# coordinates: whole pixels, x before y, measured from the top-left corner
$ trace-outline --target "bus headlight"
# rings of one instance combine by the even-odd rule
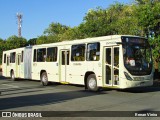
[[[127,80],[133,80],[128,74],[127,72],[124,72],[125,77],[126,75]]]
[[[134,80],[137,81],[143,81],[144,79],[144,77],[134,77]]]

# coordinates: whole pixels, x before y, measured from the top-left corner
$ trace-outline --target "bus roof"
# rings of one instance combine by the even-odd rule
[[[89,42],[103,41],[106,40],[113,40],[123,37],[121,36],[125,37],[124,36],[128,37],[126,36],[131,37],[136,37],[145,38],[143,37],[131,35],[110,35],[108,36],[95,37],[82,39],[69,40],[53,43],[49,43],[45,44],[35,45],[32,47],[36,48],[48,46],[48,45],[53,46],[65,45],[70,44],[77,44]],[[15,48],[17,49],[8,50],[5,52],[10,52],[20,50],[22,50],[26,48],[30,48],[33,46],[25,46],[27,47]]]
[[[139,37],[140,36],[126,35],[112,35],[108,36],[104,36],[98,37],[88,38],[82,39],[68,40],[60,42],[52,43],[43,44],[39,45],[35,45],[33,46],[38,48],[39,47],[44,47],[50,45],[63,45],[67,44],[65,45],[70,44],[76,44],[90,42],[102,41],[107,40],[114,40],[120,38],[121,38],[121,36],[135,37]]]

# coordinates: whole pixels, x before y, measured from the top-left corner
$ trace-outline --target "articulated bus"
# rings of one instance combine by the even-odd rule
[[[111,36],[107,36],[91,38],[82,39],[80,40],[66,41],[55,43],[45,44],[26,47],[11,50],[3,52],[3,59],[2,64],[3,76],[12,78],[12,80],[19,78],[38,80],[45,86],[50,82],[58,82],[66,84],[75,84],[84,85],[86,89],[93,91],[97,91],[100,87],[118,88],[122,89],[129,88],[147,86],[153,85],[153,65],[150,45],[149,44],[146,38],[136,36],[122,35],[113,35]]]

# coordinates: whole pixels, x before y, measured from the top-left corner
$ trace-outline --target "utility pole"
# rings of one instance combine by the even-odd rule
[[[22,19],[23,15],[21,13],[17,13],[18,25],[18,37],[21,37],[21,31],[22,23]]]

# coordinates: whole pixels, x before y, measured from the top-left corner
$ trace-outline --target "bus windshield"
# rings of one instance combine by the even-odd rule
[[[124,65],[129,72],[133,75],[147,75],[151,74],[153,64],[152,61],[151,49],[149,44],[147,40],[145,38],[131,37],[122,37],[123,52],[124,64]]]

